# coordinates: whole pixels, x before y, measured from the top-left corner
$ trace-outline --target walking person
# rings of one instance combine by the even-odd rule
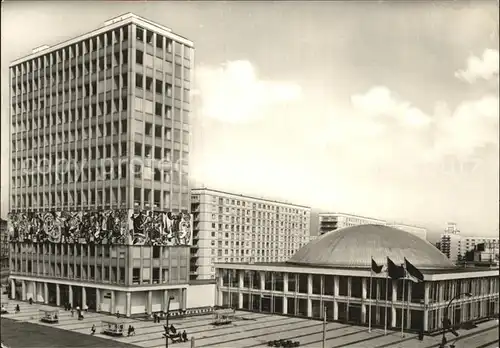
[[[71,310],[71,316],[74,317],[74,311],[72,307]]]

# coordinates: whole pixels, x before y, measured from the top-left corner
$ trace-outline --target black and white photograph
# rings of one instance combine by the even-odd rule
[[[0,348],[106,347],[113,348],[255,348],[260,347],[357,348],[499,348],[500,239],[499,0],[179,1],[20,1],[1,1],[0,234],[1,295]]]

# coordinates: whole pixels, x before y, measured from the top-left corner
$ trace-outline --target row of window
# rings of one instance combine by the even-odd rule
[[[251,207],[254,209],[258,209],[295,214],[301,214],[306,215],[311,210],[304,208],[305,209],[285,207],[278,205],[274,205],[262,203],[250,202],[242,200],[225,198],[215,195],[207,195],[208,198],[212,198],[212,203],[217,203],[224,206],[229,205],[234,206]],[[195,203],[200,201],[200,194],[193,194],[192,197],[192,201]]]
[[[83,120],[94,119],[89,115],[99,116],[106,114],[114,113],[127,110],[127,98],[119,99],[116,98],[113,100],[98,103],[84,107],[82,112],[81,109],[60,111],[60,112],[42,116],[31,119],[18,120],[12,124],[12,133],[15,134],[39,129],[43,129],[46,133],[51,131],[56,132],[58,127],[68,126],[75,129],[79,127],[76,123]],[[155,103],[155,109],[154,114],[161,117],[164,115],[167,120],[172,120],[172,115],[175,122],[179,122],[183,121],[185,125],[183,128],[187,128],[187,124],[189,124],[189,112],[185,109],[181,117],[181,108],[174,108],[173,115],[171,105],[164,105],[160,103]],[[136,115],[141,119],[140,115]]]
[[[48,89],[52,86],[59,85],[65,82],[68,82],[77,78],[111,69],[114,67],[126,65],[128,62],[128,49],[121,52],[110,53],[107,55],[98,59],[94,59],[89,61],[85,60],[84,64],[77,64],[71,67],[65,67],[61,65],[50,68],[44,69],[32,75],[30,79],[25,80],[21,79],[17,80],[12,86],[12,96],[16,96],[40,90],[41,93],[47,96],[53,91],[43,89]]]
[[[115,45],[128,40],[128,35],[129,27],[128,25],[90,38],[51,52],[23,63],[17,65],[12,68],[13,75],[18,76],[36,71],[63,61],[94,52],[103,49],[108,46]],[[164,36],[136,26],[136,40],[145,44],[147,48],[153,46],[172,54],[174,50],[176,56],[183,56],[186,60],[191,60],[191,48]]]
[[[40,207],[81,206],[92,206],[97,205],[126,207],[128,199],[126,186],[121,188],[91,189],[78,189],[78,191],[63,191],[40,193],[12,195],[12,207],[15,208],[29,207],[30,209]],[[181,188],[173,188],[178,191],[171,193],[166,186],[164,191],[148,189],[134,188],[134,195],[133,200],[136,207],[143,206],[147,208],[176,209],[180,206],[184,209],[187,209],[189,198],[187,192],[180,192]],[[182,190],[187,191],[187,187],[183,186]]]
[[[226,233],[219,232],[217,236],[215,232],[211,232],[211,237],[214,238],[218,237],[218,239],[241,240],[245,239],[246,240],[252,240],[259,239],[265,241],[269,241],[282,242],[303,240],[307,238],[305,236],[289,235],[279,235],[276,233],[262,235],[257,233],[232,233],[224,232]],[[243,229],[244,226],[241,226],[242,232],[244,232]],[[275,230],[272,232],[276,232]]]

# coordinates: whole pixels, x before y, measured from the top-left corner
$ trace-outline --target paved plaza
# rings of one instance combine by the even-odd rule
[[[313,320],[256,313],[237,311],[238,320],[227,326],[220,327],[211,326],[212,316],[208,315],[171,319],[170,322],[179,330],[186,330],[189,338],[195,337],[196,347],[265,347],[269,340],[286,339],[300,342],[302,347],[322,347],[322,322]],[[100,321],[111,317],[107,315],[94,313],[86,313],[84,321],[78,321],[75,314],[73,318],[70,312],[61,310],[59,316],[60,320],[59,324],[49,324],[41,323],[38,318],[39,309],[44,306],[37,304],[30,305],[25,302],[9,301],[7,308],[11,313],[17,303],[21,306],[21,312],[17,314],[10,313],[2,316],[13,320],[54,327],[75,333],[88,335],[93,324],[99,329],[95,336],[105,339],[147,348],[165,347],[165,341],[162,337],[164,321],[160,324],[138,319],[123,319],[125,326],[132,325],[136,328],[136,336],[115,338],[99,334]],[[338,323],[327,323],[327,347],[357,347],[361,348],[404,347],[427,348],[436,347],[440,341],[440,337],[425,337],[424,341],[418,341],[415,334],[407,334],[402,338],[401,333],[390,331],[386,337],[382,329],[374,329],[370,334],[366,328]],[[491,348],[498,347],[498,321],[490,321],[479,325],[476,329],[459,331],[460,335],[455,344],[457,348],[475,347],[480,348]],[[176,348],[191,347],[191,342],[173,344]],[[78,346],[78,338],[76,337],[74,347]]]

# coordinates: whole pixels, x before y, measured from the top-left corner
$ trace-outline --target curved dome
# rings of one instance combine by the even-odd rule
[[[324,234],[298,250],[288,262],[296,264],[327,267],[358,267],[362,268],[371,267],[371,256],[380,265],[385,265],[387,256],[397,265],[404,263],[404,257],[415,266],[422,269],[456,268],[454,264],[432,244],[410,233],[391,227],[380,225],[360,225],[340,229]]]

